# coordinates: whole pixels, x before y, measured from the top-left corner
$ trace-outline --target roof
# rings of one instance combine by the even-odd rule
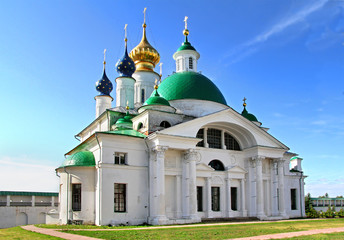
[[[93,153],[89,151],[81,151],[74,154],[67,156],[67,157],[59,168],[63,167],[80,166],[95,166],[95,159]]]
[[[57,198],[58,194],[59,193],[51,192],[23,192],[17,191],[19,192],[15,191],[0,191],[0,196],[6,195],[10,195],[27,196],[56,196]]]
[[[253,114],[249,113],[248,112],[246,109],[246,108],[245,106],[241,114],[243,116],[247,119],[251,121],[259,122],[258,121],[258,119]]]
[[[135,130],[131,129],[120,129],[122,130],[109,131],[103,132],[99,132],[101,133],[117,135],[122,135],[126,136],[142,138],[146,138],[147,136]]]
[[[181,46],[177,49],[177,53],[178,51],[187,50],[192,50],[196,51],[196,49],[192,46],[190,42],[187,41],[187,38],[185,42],[183,42],[182,46]]]
[[[191,99],[206,100],[216,102],[227,105],[226,101],[220,90],[216,86],[213,82],[202,74],[189,71],[191,72],[185,72],[175,73],[166,78],[159,86],[159,95],[169,101],[171,100],[186,99]]]
[[[157,90],[158,89],[155,89],[152,94],[151,97],[148,98],[143,105],[143,106],[150,105],[161,105],[170,106],[169,102],[164,98],[160,96]]]

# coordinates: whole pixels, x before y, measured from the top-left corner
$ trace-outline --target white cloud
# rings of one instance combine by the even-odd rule
[[[329,124],[325,121],[323,120],[319,120],[311,122],[312,125],[321,125],[321,126]]]
[[[308,182],[306,178],[305,193],[305,194],[310,193],[312,197],[316,197],[324,195],[326,193],[328,193],[330,197],[335,197],[339,195],[343,195],[344,183],[344,179],[338,179],[334,180],[328,179],[320,179],[316,181],[312,181]]]
[[[329,0],[319,0],[321,1],[316,1],[311,5],[305,7],[298,12],[280,21],[271,27],[266,31],[258,35],[252,39],[238,46],[230,51],[225,58],[232,58],[232,61],[228,64],[232,64],[239,61],[257,51],[259,47],[258,45],[263,43],[273,36],[277,34],[282,32],[289,27],[304,20],[306,17],[322,8]]]

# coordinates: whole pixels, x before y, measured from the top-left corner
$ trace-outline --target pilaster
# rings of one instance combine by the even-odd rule
[[[262,156],[257,156],[252,159],[255,161],[256,169],[256,185],[257,203],[256,201],[257,207],[257,217],[261,219],[266,217],[264,211],[263,193],[263,189],[262,170],[262,162],[265,158]]]
[[[226,182],[226,186],[227,204],[226,202],[227,208],[227,217],[231,217],[232,216],[231,201],[231,180],[230,178],[226,178],[225,180]]]
[[[285,198],[284,177],[284,164],[285,160],[281,158],[279,158],[277,162],[278,164],[278,179],[279,197],[279,212],[280,216],[284,217],[288,217],[286,216],[285,205]]]
[[[246,200],[245,195],[246,197],[245,191],[246,193],[245,188],[245,179],[240,179],[241,193],[241,207],[242,217],[247,217],[246,202]]]

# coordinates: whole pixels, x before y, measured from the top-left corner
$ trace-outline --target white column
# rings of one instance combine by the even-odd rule
[[[262,162],[264,158],[265,157],[259,156],[254,157],[256,164],[256,185],[257,191],[256,189],[257,199],[257,217],[260,218],[264,218],[265,216],[264,210],[263,195],[263,190],[262,171]]]
[[[224,179],[226,180],[226,185],[227,201],[227,217],[231,217],[232,216],[231,201],[231,179],[229,178]]]
[[[284,192],[285,194],[284,183],[284,161],[286,160],[280,159],[278,161],[278,178],[279,196],[279,214],[284,217],[286,217],[285,204],[285,199]]]
[[[241,187],[241,207],[242,215],[243,217],[247,217],[246,202],[245,193],[246,195],[245,186],[245,179],[241,179],[240,181]]]
[[[207,132],[208,128],[204,128],[204,147],[208,148],[209,146],[208,142],[207,141]]]
[[[182,217],[185,218],[189,218],[190,216],[190,205],[189,207],[190,202],[189,199],[190,195],[190,186],[189,182],[190,178],[189,161],[187,161],[184,159],[183,158],[182,167]]]
[[[190,208],[189,207],[190,214],[190,218],[196,221],[200,221],[200,219],[197,213],[197,200],[196,173],[196,160],[198,155],[198,151],[194,149],[190,149],[184,154],[185,161],[189,161],[189,196],[190,196],[189,200],[189,204]]]
[[[253,158],[248,161],[249,172],[248,173],[248,204],[249,210],[248,215],[254,217],[252,216],[256,216],[257,209],[256,208],[256,202],[257,197],[256,190],[255,171],[255,162]]]
[[[176,178],[176,200],[175,198],[176,204],[176,217],[179,218],[182,216],[181,203],[181,194],[182,190],[181,183],[181,175],[177,175]]]
[[[32,197],[31,204],[33,208],[35,205],[35,196],[33,194]]]
[[[271,176],[272,196],[272,214],[273,216],[277,216],[278,214],[278,206],[277,185],[277,174],[276,176],[277,170],[277,160],[272,160],[271,172]]]
[[[226,149],[225,141],[224,132],[225,134],[224,130],[221,130],[221,147],[222,149]]]
[[[211,207],[211,203],[212,205],[211,200],[211,177],[207,177],[206,179],[207,201],[207,217],[210,218],[211,216],[211,211],[212,213]]]
[[[10,205],[10,195],[7,195],[6,198],[6,206],[9,207]]]
[[[153,182],[153,189],[152,187],[153,195],[153,205],[149,206],[154,210],[150,212],[153,214],[149,217],[152,224],[156,225],[167,224],[167,219],[165,213],[165,169],[164,165],[165,157],[165,152],[168,148],[165,146],[157,146],[153,149],[152,149],[155,154],[155,157],[152,164],[156,165],[152,167],[153,173],[149,176],[157,180]]]
[[[106,111],[106,109],[112,108],[111,107],[111,103],[113,100],[114,99],[110,96],[102,95],[97,95],[96,97],[95,95],[96,105],[96,118],[98,118],[102,113]]]

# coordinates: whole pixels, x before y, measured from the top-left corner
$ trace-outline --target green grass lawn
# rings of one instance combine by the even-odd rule
[[[0,239],[3,240],[7,239],[12,240],[33,240],[31,239],[39,240],[43,239],[41,240],[49,239],[54,240],[61,239],[61,238],[50,236],[45,235],[28,231],[25,230],[20,227],[11,227],[13,228],[0,229]]]
[[[181,239],[223,239],[245,237],[277,233],[301,231],[313,229],[341,227],[344,225],[344,219],[326,219],[322,220],[293,221],[287,222],[260,223],[232,225],[212,226],[182,227],[184,228],[156,229],[153,227],[142,230],[132,230],[132,229],[117,231],[76,231],[66,230],[65,232],[98,238],[107,239],[172,239],[176,240]]]
[[[340,233],[336,233],[326,234],[319,234],[304,236],[295,237],[291,238],[284,238],[285,240],[289,239],[287,240],[343,240],[344,238],[344,232]]]

